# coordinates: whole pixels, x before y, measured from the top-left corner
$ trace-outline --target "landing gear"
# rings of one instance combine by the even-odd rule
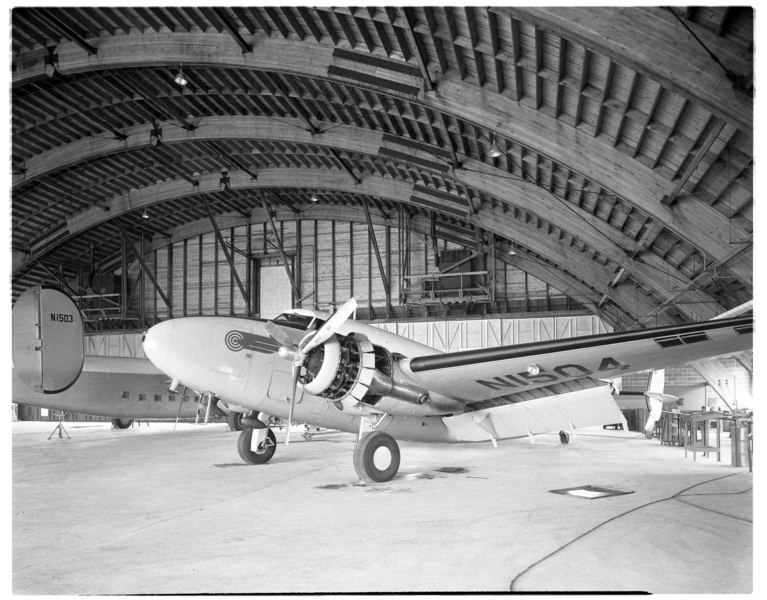
[[[365,481],[374,482],[383,482],[391,480],[397,473],[400,462],[400,453],[398,445],[394,438],[388,434],[381,432],[372,432],[363,437],[354,450],[353,461],[355,469],[359,477]]]
[[[569,434],[563,430],[559,432],[560,441],[563,445],[569,443],[569,438],[570,440]]]
[[[113,427],[117,429],[127,429],[132,425],[133,421],[132,419],[120,419],[116,418],[111,420]]]
[[[226,418],[229,429],[235,431],[242,431],[245,427],[242,420],[245,414],[240,412],[231,411]]]
[[[264,426],[256,429],[246,426],[241,432],[238,438],[237,446],[240,457],[246,462],[250,464],[263,464],[268,462],[273,456],[276,450],[276,439],[272,430]],[[265,429],[266,433],[262,440],[253,449],[252,444],[254,432],[258,436],[260,432],[262,436]]]

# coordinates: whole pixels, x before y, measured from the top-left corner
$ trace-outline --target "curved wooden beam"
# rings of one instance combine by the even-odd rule
[[[621,290],[610,289],[608,283],[615,277],[615,263],[600,264],[593,260],[593,255],[584,248],[573,246],[554,235],[550,235],[514,218],[511,214],[488,208],[482,208],[464,220],[501,237],[509,239],[539,255],[555,257],[559,266],[611,297]],[[231,190],[241,190],[290,186],[311,189],[328,189],[383,198],[395,202],[419,206],[415,185],[377,176],[368,176],[359,185],[346,174],[339,171],[330,172],[313,169],[264,169],[259,172],[257,181],[241,171],[228,172]],[[117,196],[107,201],[104,208],[91,208],[67,221],[66,233],[57,230],[56,239],[61,241],[127,213],[165,201],[219,191],[219,175],[203,176],[196,187],[184,180],[165,182]],[[643,283],[662,301],[669,296],[669,292],[651,280]],[[33,258],[14,256],[14,272],[25,266]],[[36,248],[45,248],[51,242],[45,237],[32,249],[31,256],[36,256]],[[631,307],[635,304],[635,297],[625,299]],[[439,211],[439,207],[430,207]]]
[[[473,189],[502,200],[503,204],[532,214],[567,231],[572,237],[585,241],[592,249],[622,269],[662,298],[668,297],[669,291],[665,285],[666,280],[673,279],[679,287],[691,283],[686,276],[651,252],[642,253],[638,259],[631,258],[638,246],[634,240],[577,206],[559,199],[539,186],[527,181],[509,179],[503,171],[461,155],[463,168],[452,172],[455,180]],[[298,127],[285,127],[283,122],[263,117],[220,117],[204,119],[193,132],[178,128],[165,128],[163,144],[216,139],[247,139],[274,140],[338,148],[350,152],[378,155],[382,149],[397,147],[395,140],[387,139],[379,132],[344,125],[329,129],[325,134],[313,134]],[[82,140],[39,155],[23,177],[25,183],[58,169],[118,152],[136,150],[149,144],[147,125],[132,127],[127,140]],[[690,304],[684,309],[691,320],[702,320],[713,317],[724,310],[716,301],[701,291],[691,288],[688,293]],[[448,165],[431,155],[435,168],[448,169]],[[730,246],[722,244],[716,251],[724,253],[729,252]],[[411,199],[418,204],[418,197],[414,194]],[[562,250],[571,253],[571,247]]]
[[[554,34],[576,42],[607,56],[616,57],[623,64],[660,82],[666,88],[684,97],[690,97],[704,106],[712,113],[735,123],[741,128],[748,130],[753,129],[753,112],[750,100],[735,90],[723,71],[667,10],[656,7],[625,6],[620,8],[592,7],[588,9],[564,7],[550,8],[518,8],[509,6],[490,9],[497,14],[519,18]],[[731,69],[742,74],[748,74],[749,64],[731,51],[733,46],[720,36],[697,26],[696,33],[713,53],[722,57]],[[678,64],[684,64],[686,68],[680,72]],[[665,39],[667,43],[655,43]]]
[[[681,196],[672,207],[663,206],[661,199],[673,191],[674,184],[625,153],[618,152],[610,145],[573,127],[563,127],[560,120],[525,104],[462,81],[455,75],[448,74],[441,77],[435,91],[406,98],[439,113],[450,114],[522,144],[596,182],[611,182],[605,187],[664,225],[676,235],[717,259],[728,253],[731,239],[745,240],[751,237],[750,233],[704,202],[690,195]],[[61,75],[110,68],[173,64],[180,62],[210,66],[264,69],[339,81],[349,85],[363,85],[336,75],[330,67],[345,65],[344,59],[334,56],[332,47],[265,36],[257,39],[258,52],[244,56],[229,37],[212,34],[152,34],[100,39],[98,61],[84,54],[81,50],[63,45],[58,50]],[[41,62],[13,73],[14,85],[19,85],[42,72],[45,65]],[[416,86],[420,78],[393,71],[385,71],[392,81]],[[738,275],[750,281],[749,270],[747,265]],[[390,89],[379,89],[380,94],[399,95]]]

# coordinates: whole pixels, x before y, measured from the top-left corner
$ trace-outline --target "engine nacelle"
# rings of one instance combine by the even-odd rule
[[[432,393],[414,383],[408,381],[389,351],[383,347],[375,346],[364,336],[357,334],[342,336],[337,334],[310,352],[303,361],[304,372],[299,380],[305,392],[335,401],[340,408],[361,414],[384,413],[407,416],[416,415],[424,416],[463,413],[463,404],[439,394]]]

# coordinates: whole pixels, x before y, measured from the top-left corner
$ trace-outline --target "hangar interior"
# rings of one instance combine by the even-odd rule
[[[352,296],[357,300],[356,318],[446,351],[692,323],[750,309],[753,300],[754,10],[749,6],[548,8],[504,6],[311,7],[307,6],[17,7],[10,13],[11,78],[11,302],[33,286],[54,286],[74,299],[85,321],[87,351],[95,355],[142,356],[140,335],[152,325],[176,317],[206,315],[270,318],[290,307],[332,312]],[[667,365],[666,385],[688,391],[703,406],[752,407],[753,353],[745,352],[708,366]],[[621,381],[623,391],[646,391],[647,372]]]
[[[12,15],[12,295],[39,284],[56,285],[78,300],[90,331],[137,331],[168,317],[202,314],[264,316],[290,306],[330,311],[353,295],[358,301],[357,319],[385,322],[421,320],[595,315],[612,331],[705,320],[753,299],[753,9],[746,7],[563,9],[496,7],[317,8],[297,7],[16,8]]]

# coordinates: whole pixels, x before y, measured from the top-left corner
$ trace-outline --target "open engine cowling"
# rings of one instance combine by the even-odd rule
[[[379,413],[383,412],[396,415],[443,415],[463,412],[463,404],[438,394],[434,394],[407,380],[390,352],[382,347],[373,345],[365,336],[357,334],[342,335],[336,334],[307,354],[303,362],[303,372],[299,380],[302,387],[308,393],[335,401],[340,408],[361,414]]]

